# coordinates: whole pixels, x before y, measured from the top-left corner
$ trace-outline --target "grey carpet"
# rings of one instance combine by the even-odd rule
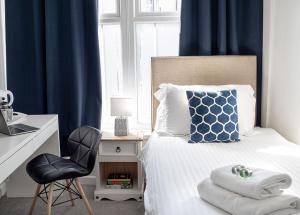
[[[132,200],[117,202],[107,200],[97,201],[97,202],[93,200],[93,192],[95,188],[94,186],[84,186],[85,191],[89,199],[91,205],[94,211],[95,215],[144,215],[144,209],[143,202],[139,202]],[[0,199],[0,215],[23,215],[27,214],[31,204],[32,198],[8,198],[4,197]],[[52,215],[79,215],[88,214],[82,200],[78,199],[80,200],[75,200],[75,207],[70,206],[70,202],[65,204],[54,207],[52,211]],[[34,215],[46,214],[47,209],[45,204],[40,200],[38,200],[34,211]],[[68,195],[66,195],[62,198],[67,198]]]

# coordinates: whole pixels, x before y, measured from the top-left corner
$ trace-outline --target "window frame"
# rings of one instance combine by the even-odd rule
[[[139,24],[151,23],[160,24],[180,24],[180,12],[140,12],[140,0],[116,0],[119,8],[119,14],[103,14],[99,15],[98,26],[109,24],[120,24],[121,32],[121,40],[123,81],[122,81],[124,96],[134,97],[135,102],[135,106],[133,112],[134,113],[132,117],[130,117],[131,127],[134,130],[147,130],[151,129],[151,121],[146,123],[141,122],[138,118],[139,114],[138,105],[138,88],[137,84],[138,80],[138,63],[136,58],[137,50],[136,26]],[[103,129],[113,129],[113,119],[108,122],[103,121],[102,126]],[[102,101],[105,102],[110,102],[108,101]],[[179,0],[179,5],[181,1]],[[101,58],[101,63],[103,60]]]
[[[159,17],[172,18],[170,17],[177,18],[180,14],[180,6],[178,6],[178,11],[176,12],[167,11],[165,12],[143,12],[141,11],[141,7],[140,0],[134,0],[135,2],[134,9],[135,7],[135,17]],[[179,5],[181,4],[181,0],[177,0]]]
[[[98,16],[99,14],[99,22],[100,20],[102,18],[113,18],[120,17],[120,10],[121,12],[120,4],[120,0],[115,0],[116,4],[116,13],[109,13],[101,14],[101,10],[100,9]],[[101,7],[101,1],[105,1],[103,0],[98,0],[99,7]],[[101,18],[100,17],[101,15]]]

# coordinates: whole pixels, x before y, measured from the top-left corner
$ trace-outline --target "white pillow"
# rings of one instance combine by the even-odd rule
[[[255,116],[256,100],[254,96],[254,92],[253,88],[249,85],[198,85],[182,86],[170,84],[161,84],[159,90],[154,94],[156,98],[160,103],[157,110],[157,116],[156,120],[155,131],[160,134],[177,135],[186,135],[190,133],[190,129],[191,119],[188,106],[188,101],[186,95],[186,90],[201,91],[216,91],[233,89],[237,89],[237,103],[238,107],[239,127],[240,135],[250,135],[253,131],[255,123]]]

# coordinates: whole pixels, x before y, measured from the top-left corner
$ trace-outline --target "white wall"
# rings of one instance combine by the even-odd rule
[[[6,84],[6,48],[5,29],[5,0],[0,0],[0,89],[6,89],[7,85]]]
[[[264,0],[264,72],[264,89],[263,100],[264,98],[263,110],[264,114],[263,119],[265,126],[274,128],[289,140],[300,144],[300,0]]]

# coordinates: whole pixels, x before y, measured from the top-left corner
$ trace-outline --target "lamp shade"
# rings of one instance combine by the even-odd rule
[[[133,99],[128,97],[111,97],[111,116],[131,116],[132,114],[133,103]]]

